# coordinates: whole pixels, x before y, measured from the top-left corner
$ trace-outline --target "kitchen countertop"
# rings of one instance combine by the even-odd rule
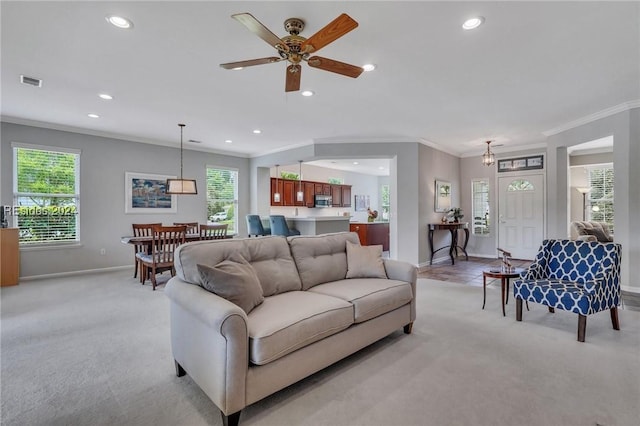
[[[389,224],[389,222],[376,221],[374,222],[366,222],[358,221],[356,222],[349,222],[353,224],[368,225],[385,224]]]

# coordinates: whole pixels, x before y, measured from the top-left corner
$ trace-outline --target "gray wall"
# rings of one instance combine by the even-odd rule
[[[640,291],[640,281],[631,278],[640,276],[640,229],[637,224],[640,210],[640,166],[640,108],[634,108],[560,133],[549,137],[547,150],[548,166],[547,172],[548,178],[547,216],[548,220],[547,235],[552,238],[565,238],[568,234],[570,195],[570,188],[568,184],[569,166],[567,147],[613,135],[614,140],[613,159],[615,175],[615,234],[616,242],[622,244],[622,285],[634,291]]]
[[[6,123],[2,123],[1,134],[0,200],[3,205],[13,205],[12,175],[13,171],[11,143],[16,142],[47,146],[72,148],[81,150],[80,165],[80,205],[81,211],[80,226],[81,246],[76,248],[29,248],[21,250],[21,277],[114,267],[133,264],[133,247],[120,243],[120,237],[132,234],[131,223],[160,222],[168,224],[178,221],[206,221],[206,165],[233,167],[239,169],[239,192],[240,206],[237,217],[242,218],[247,212],[249,193],[248,159],[187,150],[184,151],[184,176],[197,179],[198,196],[178,196],[178,214],[125,214],[124,180],[126,171],[146,173],[180,175],[179,149],[49,129]],[[246,233],[244,221],[239,221],[241,234]],[[99,255],[102,248],[106,249],[106,255]]]

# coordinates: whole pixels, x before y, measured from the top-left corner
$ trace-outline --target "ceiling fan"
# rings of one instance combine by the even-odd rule
[[[303,20],[298,18],[290,18],[284,21],[284,26],[289,35],[281,38],[278,37],[249,13],[232,14],[232,17],[245,26],[252,32],[276,49],[279,56],[268,57],[222,64],[220,66],[225,69],[237,69],[245,67],[278,62],[285,60],[289,62],[286,72],[285,92],[300,90],[301,62],[307,62],[309,66],[347,76],[357,78],[364,70],[360,67],[323,57],[309,56],[359,26],[357,22],[347,15],[343,13],[316,33],[307,39],[298,34],[304,29],[305,24]]]

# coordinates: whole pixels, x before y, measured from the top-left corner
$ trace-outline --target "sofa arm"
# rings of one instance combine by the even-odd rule
[[[174,276],[165,287],[165,294],[170,298],[171,328],[171,343],[173,357],[226,416],[241,410],[246,404],[246,377],[248,369],[249,340],[246,314],[240,307],[196,285],[189,284]]]
[[[407,282],[411,283],[415,285],[417,278],[417,268],[409,263],[401,261],[389,259],[383,259],[386,272],[388,278]]]

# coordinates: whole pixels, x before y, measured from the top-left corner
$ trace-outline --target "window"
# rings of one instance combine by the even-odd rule
[[[79,167],[80,151],[73,150],[13,144],[13,183],[14,205],[12,213],[15,226],[19,228],[19,237],[21,246],[79,242]]]
[[[238,232],[237,214],[236,213],[238,205],[238,170],[211,167],[207,166],[207,216],[211,222],[222,223],[228,224],[228,232],[235,234]]]
[[[589,168],[589,185],[592,189],[589,193],[589,197],[588,220],[606,222],[609,226],[612,232],[614,227],[614,170],[611,164],[608,165]]]
[[[390,198],[389,185],[381,185],[381,200],[382,220],[387,221],[389,220],[390,204]]]
[[[474,235],[487,235],[490,233],[489,200],[489,184],[488,180],[472,180],[472,208],[473,224],[472,231]]]

